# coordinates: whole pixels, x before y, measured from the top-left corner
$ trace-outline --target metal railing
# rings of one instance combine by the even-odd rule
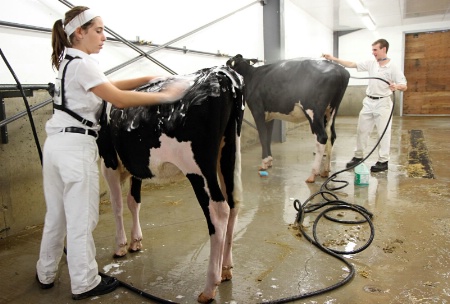
[[[258,0],[245,5],[245,6],[234,11],[183,35],[161,45],[153,44],[144,44],[154,48],[146,53],[136,45],[143,45],[138,41],[131,41],[127,40],[115,32],[105,26],[105,31],[112,35],[114,38],[107,37],[107,41],[117,42],[121,42],[129,47],[139,53],[139,56],[131,59],[105,72],[106,76],[144,57],[150,60],[173,75],[177,73],[149,55],[162,49],[181,51],[184,53],[193,53],[202,55],[226,57],[231,57],[228,55],[219,52],[215,53],[206,52],[184,48],[171,47],[170,45],[204,29],[233,15],[257,3],[263,4],[262,1]],[[28,30],[51,33],[51,29],[47,28],[22,24],[4,21],[0,21],[0,26],[3,26]],[[0,121],[0,127],[2,127],[26,115],[27,115],[27,110]],[[40,103],[30,107],[30,111],[32,112],[45,106],[52,102],[52,97]],[[22,89],[31,89],[35,90],[40,89],[48,89],[49,85],[40,84],[36,85],[22,85]],[[15,90],[19,90],[18,85],[8,84],[0,84],[0,91]],[[69,1],[63,0],[58,0],[62,3],[69,7],[74,7]],[[253,125],[246,121],[250,125],[254,127]]]

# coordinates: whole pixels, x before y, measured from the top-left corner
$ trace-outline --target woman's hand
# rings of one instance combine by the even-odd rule
[[[190,85],[189,81],[182,79],[175,79],[174,81],[169,84],[165,85],[164,87],[159,93],[165,95],[164,102],[173,102],[182,99],[187,92],[187,91],[190,87]]]

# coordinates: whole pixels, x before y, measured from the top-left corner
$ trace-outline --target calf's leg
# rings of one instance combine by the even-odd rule
[[[103,175],[106,181],[109,188],[111,205],[114,213],[114,217],[116,225],[115,242],[114,257],[122,257],[126,255],[127,251],[127,238],[125,232],[123,221],[123,204],[121,186],[120,174],[119,170],[114,170],[105,166],[102,159],[101,170]]]
[[[241,174],[240,138],[237,135],[235,141],[231,140],[224,146],[220,159],[219,175],[221,182],[221,188],[230,207],[230,214],[228,218],[226,237],[224,247],[222,267],[222,281],[227,281],[232,279],[232,270],[233,266],[232,251],[234,232],[234,228],[236,224],[238,215],[240,202],[243,200],[243,194]],[[234,166],[230,165],[234,163]]]
[[[205,171],[214,172],[206,174],[210,177],[206,177],[198,174],[187,174],[201,207],[205,215],[208,227],[210,238],[210,254],[206,278],[206,283],[203,291],[197,298],[198,302],[203,303],[210,303],[215,297],[217,286],[221,283],[222,279],[221,275],[224,249],[224,247],[227,231],[228,220],[230,212],[230,208],[223,195],[219,186],[216,168],[210,170],[204,169]]]
[[[140,209],[140,193],[142,181],[136,178],[132,177],[131,180],[130,190],[127,197],[127,204],[130,211],[132,215],[131,243],[128,249],[129,252],[136,252],[142,250],[142,241],[143,237],[141,228],[140,223],[139,215]]]
[[[224,246],[227,235],[227,227],[230,210],[228,204],[224,201],[219,202],[210,200],[209,209],[211,222],[215,229],[215,233],[210,235],[210,255],[207,273],[207,278],[204,290],[198,297],[198,302],[203,303],[209,303],[214,299],[218,285],[222,282],[222,265],[224,250]]]

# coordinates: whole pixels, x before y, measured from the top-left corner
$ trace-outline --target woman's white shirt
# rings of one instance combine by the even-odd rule
[[[48,135],[59,133],[64,127],[79,127],[98,131],[101,127],[97,124],[102,108],[102,100],[89,90],[92,88],[109,81],[104,73],[100,70],[98,62],[91,56],[79,50],[72,48],[67,48],[67,54],[73,57],[81,57],[72,60],[67,68],[64,82],[65,106],[85,119],[94,122],[94,126],[89,128],[67,113],[56,109],[53,115],[46,124],[46,131]],[[62,96],[61,87],[61,82],[63,70],[68,61],[64,59],[60,66],[57,79],[55,85],[55,91],[54,102],[60,105]]]

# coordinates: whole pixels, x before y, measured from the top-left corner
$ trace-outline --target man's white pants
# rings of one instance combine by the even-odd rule
[[[67,259],[69,272],[71,280],[71,289],[73,294],[79,294],[91,290],[99,284],[101,279],[98,273],[98,266],[95,259],[96,251],[92,233],[98,223],[99,213],[99,189],[98,150],[94,136],[74,133],[59,133],[47,137],[44,147],[43,160],[43,177],[44,191],[47,208],[39,259],[37,263],[37,273],[41,282],[46,284],[54,282],[64,246],[64,239],[67,235]]]
[[[363,101],[363,107],[359,114],[357,133],[357,139],[355,153],[355,157],[360,158],[364,158],[364,152],[367,146],[367,142],[371,132],[373,131],[374,126],[376,127],[378,136],[377,141],[383,133],[390,116],[393,104],[391,98],[387,97],[376,100],[366,97]],[[378,162],[384,162],[389,161],[390,157],[391,127],[393,121],[391,120],[387,129],[378,147]]]

